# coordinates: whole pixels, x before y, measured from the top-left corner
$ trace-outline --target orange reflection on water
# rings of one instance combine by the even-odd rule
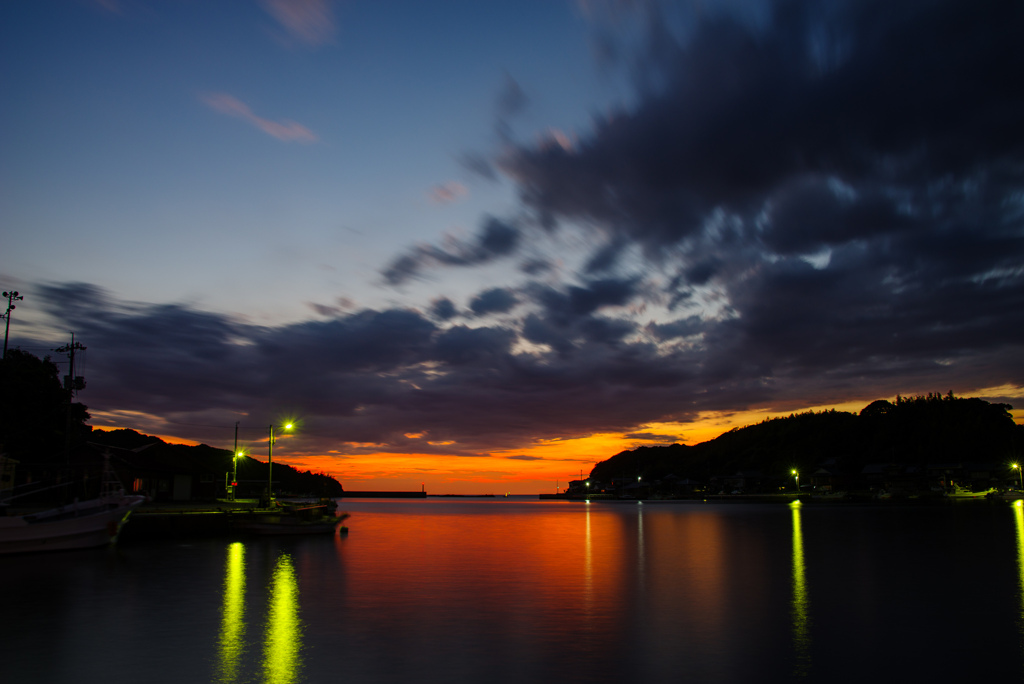
[[[665,597],[670,603],[692,606],[693,613],[701,615],[708,629],[713,630],[720,623],[725,607],[725,594],[728,575],[724,570],[725,546],[723,523],[718,515],[701,512],[695,512],[689,515],[646,515],[644,529],[644,548],[654,555],[650,559],[647,592],[654,596]]]
[[[565,632],[586,632],[600,627],[598,623],[615,617],[609,614],[622,581],[625,548],[622,530],[609,513],[583,503],[551,506],[553,514],[518,515],[505,508],[488,513],[468,502],[465,506],[428,503],[417,504],[424,507],[447,506],[451,512],[417,515],[414,505],[400,514],[386,515],[358,512],[352,518],[358,519],[359,553],[349,553],[345,543],[337,547],[345,559],[347,592],[357,603],[356,609],[368,608],[364,619],[397,614],[407,616],[400,629],[415,630],[418,615],[438,613],[498,617],[513,632],[518,621],[545,621],[547,629]],[[358,606],[361,597],[373,597],[374,605]],[[527,507],[545,504],[522,504]]]
[[[642,504],[642,513],[638,513],[635,554],[642,558],[638,565],[638,601],[642,603],[642,624],[637,625],[645,661],[652,663],[669,663],[681,660],[696,668],[687,677],[695,680],[721,672],[701,671],[698,664],[707,661],[706,650],[729,640],[730,592],[730,574],[726,568],[728,547],[723,520],[718,514],[694,509],[681,516],[670,507]],[[663,671],[650,673],[656,679],[675,680],[679,673]],[[719,670],[734,666],[729,662],[719,662],[714,665]],[[689,635],[684,640],[670,635]]]

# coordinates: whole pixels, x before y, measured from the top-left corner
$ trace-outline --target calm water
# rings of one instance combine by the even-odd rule
[[[0,681],[13,683],[170,682],[600,682],[947,681],[1004,675],[1020,682],[1024,669],[1024,508],[970,501],[940,506],[804,506],[683,503],[609,504],[527,500],[430,499],[417,501],[342,501],[352,516],[348,538],[213,540],[138,544],[115,549],[0,558],[4,594],[0,610]]]

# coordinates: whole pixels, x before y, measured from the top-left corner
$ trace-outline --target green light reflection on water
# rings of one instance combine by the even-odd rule
[[[300,654],[302,629],[298,608],[299,590],[291,557],[287,554],[280,554],[274,571],[270,591],[270,601],[265,633],[264,659],[263,663],[264,681],[270,684],[288,684],[297,681],[302,664]]]
[[[219,669],[217,681],[223,684],[230,684],[238,681],[240,661],[245,651],[244,635],[245,631],[245,604],[244,600],[245,588],[245,569],[244,546],[240,541],[229,545],[225,568],[224,590],[221,627],[219,638]]]
[[[795,675],[806,676],[810,669],[810,634],[809,601],[806,583],[802,528],[801,527],[801,502],[793,501],[790,505],[792,520],[792,596],[791,610],[793,625],[793,635],[796,658]]]
[[[1012,506],[1014,513],[1017,535],[1018,565],[1020,576],[1020,587],[1022,606],[1021,626],[1024,631],[1024,501],[1019,499],[1013,502]]]

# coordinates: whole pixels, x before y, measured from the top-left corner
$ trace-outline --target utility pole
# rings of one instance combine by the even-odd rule
[[[268,507],[273,505],[272,482],[272,455],[274,440],[273,423],[268,428],[269,432],[268,453],[268,480],[267,495]]]
[[[67,392],[67,410],[65,436],[65,455],[66,465],[69,465],[70,457],[71,416],[74,393],[86,387],[84,377],[75,375],[75,352],[87,350],[85,346],[75,341],[73,331],[71,337],[71,343],[55,349],[56,353],[66,353],[69,357],[69,369],[68,374],[64,376],[64,388]]]
[[[21,296],[18,291],[4,291],[2,296],[8,299],[8,303],[6,311],[2,316],[6,319],[5,330],[5,337],[3,353],[3,358],[5,359],[8,346],[9,328],[11,312],[17,307],[12,303],[15,301],[20,301],[24,299],[24,296]]]
[[[239,456],[238,449],[238,436],[239,422],[236,420],[234,439],[234,449],[232,454],[233,470],[229,500],[234,501],[236,497],[237,477],[237,460]]]

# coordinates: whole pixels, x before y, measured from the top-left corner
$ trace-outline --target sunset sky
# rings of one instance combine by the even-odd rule
[[[1024,4],[1018,0],[906,2],[851,0],[658,2],[654,0],[379,1],[363,0],[10,0],[0,4],[0,284],[25,296],[11,317],[10,344],[43,356],[76,335],[88,388],[78,394],[97,427],[128,427],[176,441],[231,447],[237,421],[243,446],[263,460],[268,425],[296,418],[299,428],[275,445],[275,461],[332,473],[349,489],[420,489],[435,493],[550,492],[617,452],[643,444],[699,443],[735,426],[811,409],[858,410],[877,398],[951,391],[1024,408]]]

